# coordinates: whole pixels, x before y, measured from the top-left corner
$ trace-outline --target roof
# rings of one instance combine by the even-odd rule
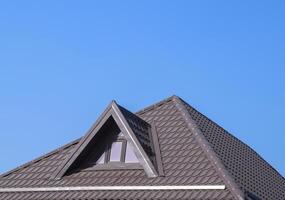
[[[53,176],[55,172],[63,169],[65,165],[80,148],[89,150],[88,145],[82,146],[84,138],[88,137],[97,138],[90,131],[83,137],[39,158],[2,175],[0,179],[0,199],[49,199],[76,200],[83,199],[87,200],[104,199],[236,199],[254,199],[285,200],[285,179],[252,149],[196,110],[177,96],[173,96],[144,109],[134,114],[121,106],[116,104],[123,120],[121,125],[131,129],[131,133],[140,144],[138,150],[144,152],[157,174],[153,177],[148,175],[146,168],[135,169],[127,168],[113,169],[95,169],[88,168],[72,170],[68,174],[66,170],[57,179]],[[20,189],[43,188],[48,190],[31,191],[8,191],[15,188]],[[222,189],[209,189],[195,186],[226,186]],[[89,156],[82,156],[78,153],[74,160],[84,159]],[[59,191],[52,190],[48,191],[49,188],[66,188]],[[193,186],[188,188],[176,189],[183,186]],[[112,188],[107,191],[100,188],[104,187]],[[90,130],[94,130],[99,123],[95,124]],[[153,189],[139,188],[143,186],[148,186]],[[127,188],[135,185],[136,190]],[[91,147],[98,146],[92,143]],[[75,165],[73,161],[70,166]]]

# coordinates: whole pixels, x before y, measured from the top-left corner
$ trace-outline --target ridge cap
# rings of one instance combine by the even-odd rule
[[[172,99],[178,97],[176,98],[181,98],[175,95],[173,95],[171,96],[159,101],[158,102],[145,107],[144,108],[139,110],[134,113],[135,114],[140,115],[148,111],[152,110],[157,107],[161,106],[163,104],[172,100]]]
[[[183,99],[179,98],[182,102],[186,104],[192,109],[196,112],[200,114],[203,118],[205,118],[215,125],[216,126],[221,129],[226,133],[224,134],[230,135],[228,136],[232,137],[240,143],[247,148],[260,159],[270,168],[274,171],[282,178],[283,178],[285,184],[285,177],[276,169],[267,161],[254,149],[248,144],[242,140],[237,137],[233,134],[220,125],[204,114],[199,111],[194,107],[185,101]]]
[[[204,152],[216,170],[219,175],[228,187],[231,192],[237,200],[243,200],[244,198],[244,194],[240,188],[234,180],[231,175],[225,167],[221,160],[214,150],[213,149],[208,141],[204,136],[194,120],[192,118],[188,112],[183,104],[183,100],[179,97],[175,96],[174,95],[172,100],[175,105],[175,106],[181,114],[184,119],[185,123],[187,124],[188,130],[194,131],[193,132],[194,136]]]

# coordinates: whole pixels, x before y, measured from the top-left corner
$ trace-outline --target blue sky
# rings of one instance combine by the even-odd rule
[[[284,1],[111,1],[62,1],[8,1],[0,3],[0,161],[0,173],[4,172],[50,151],[83,135],[112,99],[131,110],[135,111],[169,96],[176,94],[249,145],[284,176],[285,172],[285,134],[283,126],[285,122],[285,91],[285,36],[285,5]]]

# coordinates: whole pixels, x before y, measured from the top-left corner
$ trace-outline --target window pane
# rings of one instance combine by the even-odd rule
[[[98,159],[96,163],[99,164],[104,164],[105,158],[105,153],[103,153],[99,159]]]
[[[111,149],[110,160],[111,161],[120,161],[122,146],[122,142],[114,142],[112,145]]]
[[[125,162],[128,163],[137,163],[139,162],[135,154],[134,153],[132,145],[128,142],[127,145],[126,151]]]

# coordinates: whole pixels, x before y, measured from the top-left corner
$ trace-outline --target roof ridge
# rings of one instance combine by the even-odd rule
[[[73,141],[68,143],[53,150],[41,156],[31,160],[26,163],[23,164],[13,169],[3,173],[4,174],[0,174],[0,178],[2,178],[11,174],[12,173],[29,166],[37,162],[42,160],[43,159],[51,156],[66,148],[67,148],[75,144],[80,141],[81,138],[74,140]]]
[[[171,101],[174,97],[178,97],[176,95],[172,95],[172,96],[166,98],[162,100],[157,102],[157,103],[152,104],[149,106],[147,106],[140,110],[136,112],[134,113],[138,115],[139,115],[151,110],[152,110],[160,106],[165,103]]]
[[[244,195],[242,191],[236,183],[229,172],[226,169],[224,165],[216,153],[211,146],[207,139],[203,136],[202,132],[199,128],[196,123],[192,118],[183,104],[183,100],[177,96],[173,96],[173,101],[176,107],[181,113],[181,114],[185,121],[189,130],[192,130],[194,135],[198,142],[201,146],[206,155],[216,169],[218,173],[225,182],[225,184],[229,186],[229,190],[231,191],[237,200],[242,200],[244,199]]]
[[[224,131],[229,135],[240,142],[241,143],[246,146],[255,154],[262,160],[272,169],[280,175],[283,179],[285,182],[285,176],[284,178],[282,174],[281,174],[270,164],[261,156],[260,156],[258,152],[255,151],[252,147],[241,140],[234,135],[232,134],[224,128],[208,117],[202,113],[192,106],[182,99],[180,97],[180,100],[186,104],[193,109],[193,110],[201,115],[212,123],[217,126]]]

